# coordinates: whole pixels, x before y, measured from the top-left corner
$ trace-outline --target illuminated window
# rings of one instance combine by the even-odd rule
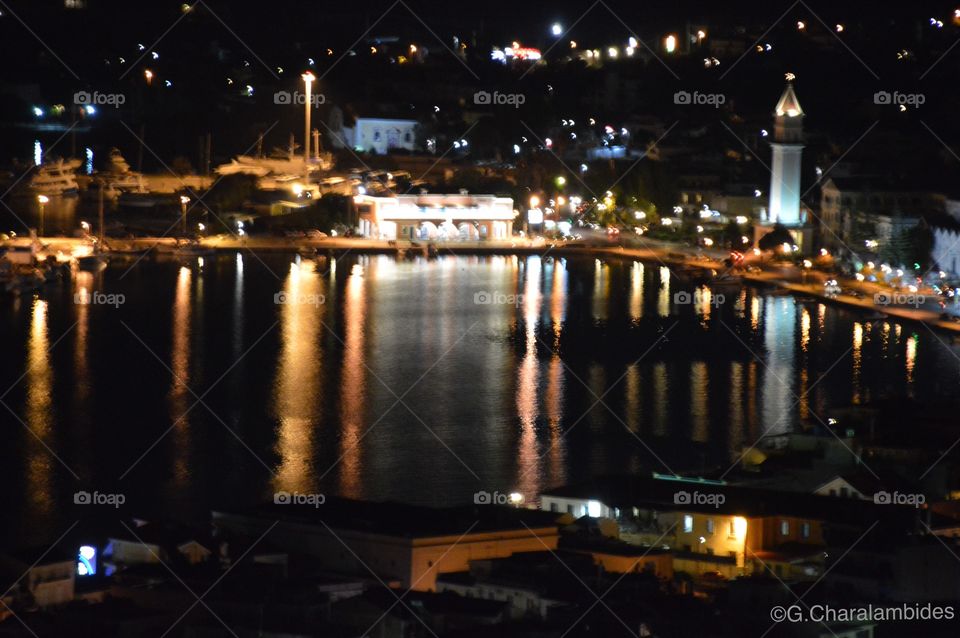
[[[683,532],[689,533],[693,531],[693,515],[684,515],[683,520]]]
[[[810,524],[807,522],[803,522],[800,527],[801,533],[802,538],[806,539],[810,537]]]
[[[715,526],[714,521],[711,517],[706,520],[706,529],[709,534],[713,534],[714,532]]]
[[[780,534],[784,536],[789,535],[790,529],[789,521],[785,520],[781,520],[780,525]]]
[[[736,532],[735,525],[733,520],[730,520],[728,530],[728,534],[731,538],[736,536]]]

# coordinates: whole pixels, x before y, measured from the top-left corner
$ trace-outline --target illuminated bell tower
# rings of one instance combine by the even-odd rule
[[[771,182],[769,196],[768,222],[782,224],[787,227],[803,225],[800,213],[801,160],[803,148],[803,133],[802,120],[804,115],[792,86],[793,74],[787,74],[788,83],[775,109],[774,139],[771,144],[772,154]]]

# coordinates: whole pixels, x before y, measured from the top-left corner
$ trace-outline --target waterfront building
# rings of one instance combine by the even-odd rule
[[[359,218],[360,233],[364,237],[393,240],[399,239],[420,240],[469,240],[508,239],[511,235],[512,224],[516,215],[512,198],[474,194],[407,194],[384,197],[358,195],[354,199]]]
[[[270,533],[271,543],[281,549],[315,557],[322,568],[340,573],[370,576],[370,569],[383,581],[419,591],[434,591],[438,574],[467,570],[471,560],[508,557],[516,553],[556,549],[558,540],[557,518],[539,511],[492,505],[441,509],[391,503],[373,503],[328,498],[321,509],[310,506],[277,505],[248,513],[213,512],[214,525],[222,530],[257,538],[278,521]]]
[[[866,251],[869,245],[883,247],[917,224],[922,217],[935,216],[944,211],[945,197],[941,194],[904,185],[898,185],[890,180],[879,176],[842,176],[832,175],[824,180],[821,186],[821,199],[820,203],[822,228],[821,239],[824,245],[832,249],[847,248],[856,251]]]
[[[909,529],[916,513],[892,506],[852,499],[843,499],[796,493],[786,497],[784,492],[738,487],[722,481],[655,475],[651,477],[607,477],[587,484],[563,486],[546,491],[541,496],[541,508],[548,511],[610,518],[619,522],[621,540],[648,547],[668,546],[673,552],[673,572],[687,572],[694,577],[718,573],[728,579],[746,575],[772,572],[782,579],[795,581],[814,580],[824,572],[824,553],[831,544],[826,531],[858,529],[866,519],[890,518],[892,528]]]

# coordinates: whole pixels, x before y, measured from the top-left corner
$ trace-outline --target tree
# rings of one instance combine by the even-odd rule
[[[776,224],[772,230],[761,238],[758,243],[758,247],[762,250],[767,251],[771,251],[785,243],[791,245],[794,243],[794,239],[785,226],[781,224]]]

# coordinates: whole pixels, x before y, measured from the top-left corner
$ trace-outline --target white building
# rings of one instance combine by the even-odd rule
[[[416,120],[395,118],[376,118],[358,117],[351,128],[344,126],[343,112],[335,108],[330,118],[331,143],[336,148],[348,148],[360,152],[369,152],[382,155],[396,149],[411,151],[416,150]]]
[[[358,211],[361,236],[380,239],[441,240],[469,240],[508,239],[511,235],[511,227],[516,214],[512,198],[489,195],[455,194],[412,194],[389,197],[355,196],[354,201]]]

